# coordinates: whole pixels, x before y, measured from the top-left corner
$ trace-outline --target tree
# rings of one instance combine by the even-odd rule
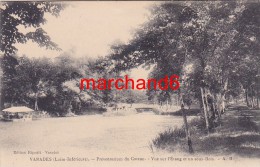
[[[1,108],[4,107],[4,102],[8,102],[12,103],[15,101],[19,101],[20,94],[17,88],[17,80],[14,78],[17,76],[16,67],[19,63],[16,55],[17,49],[15,46],[16,43],[26,43],[29,39],[39,44],[39,46],[48,48],[49,49],[59,49],[57,45],[55,44],[41,27],[47,21],[43,18],[45,13],[49,13],[57,17],[59,13],[65,6],[59,3],[45,2],[1,2],[0,15],[1,24],[0,28],[0,32],[1,43],[0,47],[2,56],[1,57],[1,68],[2,72],[1,81]],[[32,31],[25,34],[21,33],[18,28],[19,26],[32,27],[33,29]]]
[[[16,75],[15,67],[18,63],[16,58],[9,56],[10,57],[5,56],[1,56],[0,63],[1,61],[1,74],[2,72],[1,79],[1,108],[4,108],[4,102],[8,102],[12,103],[13,102],[15,97],[18,97],[15,95],[19,95],[16,88],[17,84],[16,80],[14,80],[14,78],[17,74]]]
[[[41,25],[46,23],[46,19],[44,17],[44,13],[49,13],[55,16],[58,16],[60,11],[65,7],[61,3],[45,2],[1,2],[0,15],[1,19],[1,32],[0,36],[1,40],[1,52],[6,56],[11,56],[15,54],[17,50],[14,45],[16,43],[25,43],[29,40],[38,43],[40,47],[45,47],[49,49],[59,49],[56,43],[55,44],[41,27]],[[35,30],[24,34],[18,31],[18,26],[24,26],[25,28],[29,27],[33,27]]]
[[[259,47],[259,32],[259,17],[254,17],[259,15],[259,4],[245,2],[243,3],[230,1],[232,2],[209,2],[205,3],[195,2],[184,3],[166,2],[152,8],[152,15],[148,23],[144,25],[141,29],[136,31],[134,38],[127,44],[116,45],[111,49],[114,49],[111,59],[121,63],[114,65],[122,70],[139,66],[143,64],[148,66],[155,65],[153,73],[161,77],[170,69],[178,74],[182,76],[182,85],[180,89],[181,92],[190,92],[183,89],[189,89],[193,91],[203,107],[203,114],[209,131],[210,126],[209,117],[214,116],[216,111],[224,111],[225,108],[226,96],[230,89],[230,84],[236,82],[240,82],[240,77],[234,77],[234,73],[242,73],[238,67],[246,65],[248,69],[245,76],[253,76],[249,79],[252,84],[245,85],[256,85],[256,77],[259,67],[258,59]],[[192,72],[185,72],[186,66],[193,66]],[[252,64],[247,63],[246,57],[253,59]],[[215,104],[210,108],[209,100]],[[254,73],[248,71],[253,69]],[[189,84],[189,88],[184,86]],[[255,92],[250,96],[255,96]],[[153,95],[153,93],[147,93]]]
[[[259,51],[260,45],[259,41],[260,35],[259,36],[260,19],[259,21],[260,13],[260,3],[249,3],[243,11],[236,24],[236,28],[238,32],[236,36],[236,42],[234,42],[234,46],[238,46],[233,49],[235,54],[240,55],[242,60],[240,64],[238,64],[237,68],[233,69],[235,75],[239,80],[245,90],[246,101],[248,106],[253,107],[259,107],[259,84],[260,82],[258,77],[260,73],[260,64],[258,63],[260,60],[259,54],[260,50]],[[251,102],[249,101],[249,97],[251,97]]]

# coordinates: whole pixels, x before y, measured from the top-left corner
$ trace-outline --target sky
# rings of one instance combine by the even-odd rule
[[[57,43],[62,50],[61,52],[50,50],[46,50],[45,48],[41,48],[35,43],[29,41],[25,44],[16,44],[18,51],[18,55],[25,55],[29,57],[40,57],[44,56],[49,58],[53,58],[61,54],[62,52],[73,51],[75,57],[81,57],[85,56],[94,58],[98,56],[106,56],[109,52],[110,45],[117,41],[127,42],[132,37],[134,30],[146,21],[149,15],[149,7],[155,3],[150,1],[148,2],[143,1],[139,2],[130,1],[126,2],[93,2],[95,1],[87,2],[77,2],[70,2],[68,7],[63,10],[57,18],[48,14],[44,15],[48,22],[42,26],[42,27],[51,38],[53,42]],[[147,77],[147,72],[140,67],[132,72],[140,78],[143,74]],[[18,27],[19,31],[24,33],[30,30],[23,27]]]

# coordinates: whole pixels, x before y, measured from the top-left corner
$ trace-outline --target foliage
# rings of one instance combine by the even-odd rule
[[[200,87],[208,89],[210,93],[219,98],[219,104],[224,101],[226,94],[237,89],[241,89],[241,85],[248,86],[256,85],[257,77],[259,73],[259,50],[259,18],[259,3],[239,2],[232,2],[209,2],[205,3],[199,2],[193,2],[183,3],[167,2],[154,6],[151,11],[152,15],[149,21],[136,31],[134,38],[127,44],[118,44],[112,47],[113,51],[112,55],[110,56],[112,60],[116,61],[115,68],[122,70],[142,65],[149,66],[154,66],[150,76],[157,78],[168,74],[176,74],[181,75],[182,84],[181,89],[182,93],[191,95],[199,100],[201,99],[200,91]],[[160,93],[147,92],[151,97],[155,95],[159,98],[163,94],[169,94],[176,93],[167,91],[167,93]],[[186,71],[187,67],[192,67],[192,70]],[[256,87],[253,91],[256,92]]]
[[[64,5],[60,4],[61,3],[41,2],[2,2],[0,11],[1,21],[1,36],[0,34],[1,42],[1,51],[7,56],[14,55],[17,50],[14,45],[16,43],[26,43],[29,39],[39,44],[39,46],[48,48],[49,49],[59,49],[56,43],[55,44],[41,27],[42,24],[46,23],[46,19],[44,17],[44,13],[49,13],[55,16],[58,16],[60,11],[64,8]],[[35,30],[24,34],[18,31],[18,26],[24,26],[25,28],[29,27],[33,27]]]

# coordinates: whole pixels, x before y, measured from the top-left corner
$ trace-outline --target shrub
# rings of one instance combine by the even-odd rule
[[[181,128],[176,128],[174,129],[170,128],[163,132],[159,133],[157,137],[154,139],[152,141],[153,146],[155,146],[157,148],[164,149],[169,145],[174,145],[178,144],[178,141],[186,137],[185,130],[183,127]]]

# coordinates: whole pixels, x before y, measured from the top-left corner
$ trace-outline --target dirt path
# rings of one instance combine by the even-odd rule
[[[208,153],[220,155],[229,155],[233,154],[242,157],[259,158],[260,156],[260,110],[252,110],[245,106],[231,106],[227,110],[222,117],[221,126],[215,127],[214,132],[209,135],[205,135],[201,138],[195,139],[195,151],[203,153]]]
[[[196,155],[229,156],[233,156],[239,158],[260,158],[260,110],[253,110],[248,108],[244,106],[230,106],[222,116],[220,121],[215,122],[211,129],[209,135],[205,127],[205,122],[199,118],[193,120],[189,122],[189,127],[191,135],[192,146],[194,151]],[[156,138],[155,147],[163,150],[166,149],[172,152],[178,152],[188,153],[187,141],[185,137],[185,132],[183,128],[172,131],[165,131],[161,133],[160,137]]]

